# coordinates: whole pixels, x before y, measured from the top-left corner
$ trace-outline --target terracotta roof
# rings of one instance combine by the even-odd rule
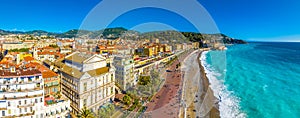
[[[48,46],[45,46],[47,47],[43,47],[43,49],[59,49],[57,48],[52,47]]]
[[[40,71],[42,71],[40,72],[49,71],[49,69],[43,65],[39,64],[41,63],[33,62],[32,62],[25,64],[26,69],[27,68],[31,68],[29,67],[34,68],[36,68]]]
[[[12,72],[8,71],[0,70],[0,75],[1,77],[5,77],[6,75],[6,77],[17,76],[28,76],[40,74],[42,73],[38,70],[36,69],[30,69],[32,70],[28,69],[24,70],[25,69],[17,69],[16,71],[18,72]]]
[[[58,75],[54,72],[50,70],[48,71],[42,72],[42,77],[45,78],[57,77]]]
[[[25,58],[24,56],[24,61],[28,62],[36,59],[34,59],[34,58],[30,56],[26,56]]]
[[[7,67],[14,66],[16,66],[16,64],[6,61],[2,61],[1,63],[0,61],[0,65]]]
[[[37,52],[38,55],[56,55],[58,53],[54,52],[45,51],[43,52]]]

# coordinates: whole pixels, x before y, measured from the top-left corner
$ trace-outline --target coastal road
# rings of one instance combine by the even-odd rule
[[[148,108],[144,114],[143,113],[143,117],[171,118],[178,117],[179,113],[180,103],[182,84],[183,80],[181,71],[177,70],[176,69],[176,65],[178,64],[185,58],[190,54],[192,50],[191,50],[187,52],[185,52],[179,56],[177,60],[176,60],[167,68],[168,72],[166,72],[165,77],[166,75],[166,80],[162,88],[158,91],[156,95],[154,96],[152,101],[146,105]]]
[[[192,52],[190,51],[183,54],[166,69],[170,71],[165,73],[165,77],[166,75],[166,80],[162,88],[154,95],[153,100],[146,105],[147,109],[145,113],[140,117],[146,118],[150,117],[155,118],[175,118],[180,117],[184,118],[188,117],[193,118],[199,117],[204,118],[219,118],[219,114],[218,110],[215,106],[216,99],[213,95],[213,93],[209,86],[209,83],[204,72],[204,70],[199,61],[199,57],[202,51],[201,50],[197,50]],[[180,70],[176,70],[176,65],[181,63]]]

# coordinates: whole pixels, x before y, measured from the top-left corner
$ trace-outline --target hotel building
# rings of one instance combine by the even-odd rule
[[[44,85],[41,72],[34,68],[25,68],[25,66],[17,66],[11,63],[5,62],[1,62],[0,65],[0,117],[43,117],[43,113],[39,114],[37,111],[43,109],[44,105],[44,94],[43,85]]]
[[[131,56],[125,55],[119,55],[114,57],[113,64],[116,69],[115,74],[116,81],[121,89],[126,91],[128,89],[133,86],[137,84],[137,78],[135,77],[134,70],[134,61]]]
[[[107,59],[99,55],[91,55],[78,52],[75,52],[65,57],[61,62],[56,62],[56,65],[60,65],[61,83],[61,87],[63,95],[70,99],[72,111],[73,114],[78,114],[81,109],[85,106],[89,109],[96,113],[99,108],[109,102],[114,99],[115,95],[115,69],[111,66],[107,66],[106,60]]]

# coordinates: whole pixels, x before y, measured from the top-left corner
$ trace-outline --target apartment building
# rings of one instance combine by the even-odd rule
[[[43,116],[43,114],[39,114],[39,110],[43,109],[44,105],[44,92],[43,87],[44,85],[41,72],[34,68],[27,68],[24,66],[17,66],[14,64],[6,62],[1,62],[0,65],[0,108],[1,114],[0,112],[0,117],[29,117],[27,118]]]
[[[135,77],[134,70],[134,61],[132,57],[128,55],[119,55],[114,57],[113,64],[116,69],[115,73],[115,77],[116,81],[121,89],[124,90],[126,90],[133,86],[137,84],[137,77]]]
[[[9,50],[14,49],[29,48],[30,48],[35,44],[32,42],[5,42],[2,44],[2,48],[5,49]]]
[[[70,99],[72,111],[72,113],[76,115],[84,106],[96,113],[99,108],[106,103],[107,103],[114,99],[115,93],[115,68],[111,66],[107,66],[106,58],[96,54],[92,55],[78,52],[75,52],[65,57],[64,60],[59,61],[61,62],[56,62],[55,65],[59,65],[61,67],[59,71],[61,75],[61,87],[63,95]]]
[[[44,85],[45,95],[51,95],[55,94],[60,91],[60,80],[57,74],[54,72],[50,70],[48,70],[43,72],[42,71],[42,76],[44,80]]]

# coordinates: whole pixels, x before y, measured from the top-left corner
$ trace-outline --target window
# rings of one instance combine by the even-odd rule
[[[10,106],[10,102],[8,100],[8,106]]]
[[[22,113],[22,109],[20,108],[19,107],[19,112]]]
[[[26,101],[25,99],[24,104],[27,104],[27,100]]]
[[[108,88],[106,88],[106,96],[110,95],[108,93]]]
[[[27,112],[27,108],[24,108],[25,112]]]
[[[11,114],[11,109],[8,109],[8,114]]]
[[[105,97],[105,93],[103,89],[102,96],[103,99]]]
[[[57,88],[53,88],[53,92],[57,92]]]
[[[2,111],[2,116],[5,116],[5,111]]]
[[[35,99],[35,103],[38,103],[38,101],[39,100]]]
[[[113,74],[111,74],[111,81],[113,81]]]
[[[91,96],[91,104],[93,104],[93,93]]]
[[[32,106],[31,108],[30,106],[30,112],[34,111],[33,110]]]
[[[111,87],[111,94],[113,94],[113,87]]]
[[[99,98],[102,99],[102,94],[100,89],[99,92]]]
[[[87,101],[85,98],[83,101],[83,105],[86,106],[87,104],[86,105]]]
[[[103,81],[103,86],[105,84],[105,80],[103,75],[102,79]]]
[[[84,91],[87,91],[87,83],[84,83]]]
[[[109,78],[108,74],[107,76],[106,74],[106,78]]]
[[[43,102],[43,98],[40,98],[40,102]]]
[[[21,105],[21,101],[19,101],[19,105]]]

